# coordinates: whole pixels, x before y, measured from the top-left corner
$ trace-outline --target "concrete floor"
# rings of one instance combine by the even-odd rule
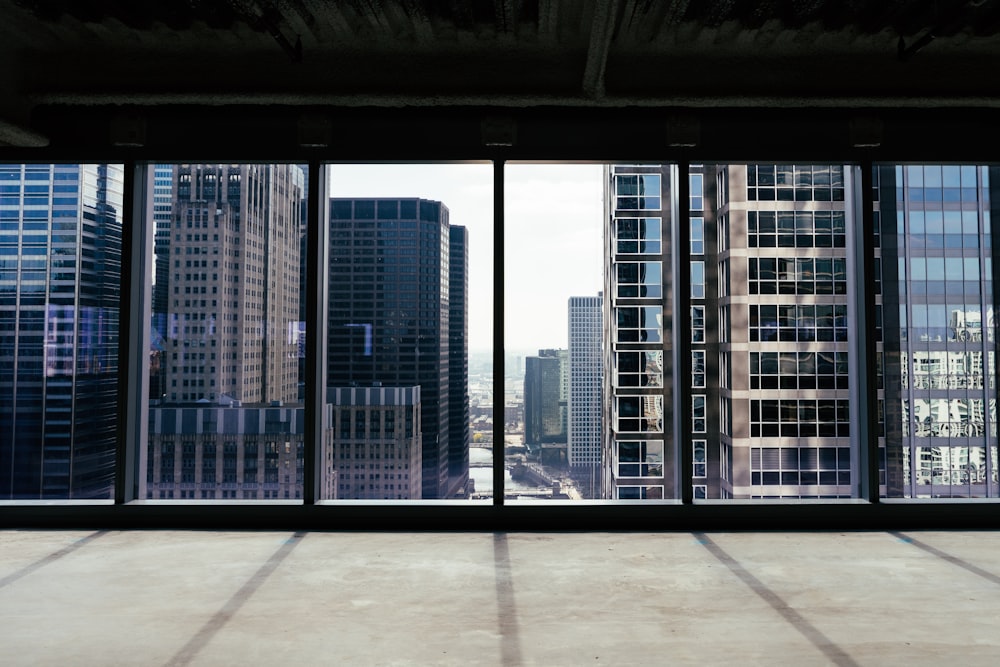
[[[510,533],[417,533],[132,532],[2,531],[0,535],[0,665],[668,665],[681,664],[1000,665],[1000,533],[955,532],[566,534]]]

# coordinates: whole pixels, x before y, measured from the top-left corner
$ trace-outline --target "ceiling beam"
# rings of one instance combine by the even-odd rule
[[[4,145],[12,147],[35,148],[49,146],[49,138],[37,132],[22,124],[13,122],[0,117],[0,145]]]
[[[593,99],[599,99],[603,97],[605,92],[605,71],[611,44],[615,29],[618,6],[618,0],[594,0],[594,11],[582,87],[585,95]]]

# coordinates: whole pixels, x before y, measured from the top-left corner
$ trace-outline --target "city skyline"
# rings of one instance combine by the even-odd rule
[[[858,170],[841,165],[705,164],[690,170],[690,238],[677,247],[675,167],[649,164],[604,166],[605,234],[580,233],[602,238],[605,304],[604,395],[604,498],[613,499],[677,498],[683,476],[693,479],[694,498],[857,497],[864,432],[863,387],[867,382],[880,400],[882,493],[892,497],[967,497],[997,494],[995,356],[989,172],[981,167],[940,165],[878,166],[874,175],[874,284],[861,284],[856,251],[866,237],[855,226]],[[178,165],[170,229],[156,228],[157,269],[170,268],[151,296],[166,309],[151,321],[162,330],[150,349],[149,370],[162,392],[151,395],[149,455],[139,459],[160,498],[207,499],[216,498],[215,482],[227,499],[298,498],[303,471],[301,340],[289,335],[300,316],[301,171],[289,165]],[[432,484],[424,499],[460,495],[467,454],[449,446],[447,432],[469,442],[463,400],[451,401],[452,389],[467,381],[464,323],[466,254],[475,243],[443,202],[421,198],[330,198],[331,238],[328,387],[422,387],[420,398],[350,397],[326,426],[352,441],[351,457],[337,448],[337,459],[367,466],[364,497],[413,492],[383,484]],[[66,474],[87,475],[83,457],[109,462],[113,443],[72,412],[86,395],[86,376],[96,369],[106,374],[100,409],[111,410],[115,327],[106,327],[116,307],[117,220],[92,224],[121,209],[108,196],[120,182],[116,165],[5,166],[4,267],[5,312],[17,333],[0,341],[0,361],[14,370],[17,409],[1,416],[46,420],[43,433],[16,427],[18,439],[38,439],[8,459],[16,468],[36,453],[44,471],[39,494],[51,498]],[[544,278],[588,266],[563,226],[563,246],[550,239],[560,225],[538,223],[505,246],[509,276],[527,277],[542,302],[561,288]],[[529,216],[509,202],[508,218],[577,220],[552,193],[569,184],[547,165],[515,165],[508,197],[536,207]],[[428,437],[422,478],[383,477],[371,465],[415,464],[404,441],[411,432],[397,409],[422,408]],[[534,466],[547,462],[532,446],[560,444],[513,426],[507,463],[547,487],[567,481]],[[544,358],[549,327],[566,332],[565,299],[551,319],[529,318],[523,338]],[[691,330],[679,330],[677,284],[690,271]],[[870,377],[861,350],[867,330],[874,334],[877,374]],[[528,297],[506,290],[513,322],[531,310]],[[875,300],[876,320],[865,323],[862,305],[867,297]],[[686,447],[693,453],[690,471],[677,469]],[[565,459],[549,446],[548,466],[559,468]],[[96,312],[86,299],[96,293],[107,300]],[[392,438],[396,459],[378,453]],[[57,259],[41,274],[46,249]],[[428,380],[403,376],[419,368]],[[72,498],[89,492],[67,485]],[[564,377],[556,401],[565,402]]]

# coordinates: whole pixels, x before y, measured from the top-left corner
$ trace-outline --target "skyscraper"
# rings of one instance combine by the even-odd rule
[[[603,322],[603,381],[601,477],[602,496],[611,499],[650,499],[676,496],[674,469],[666,464],[675,458],[673,418],[674,344],[671,318],[665,315],[674,312],[676,298],[671,270],[674,265],[670,213],[671,167],[658,165],[618,165],[605,167],[605,198],[606,211]]]
[[[612,416],[605,442],[608,495],[619,498],[677,497],[674,447],[682,438],[691,442],[694,498],[849,497],[853,492],[849,370],[850,346],[847,323],[857,305],[848,282],[848,248],[853,246],[845,206],[844,167],[825,165],[750,165],[702,165],[691,168],[687,206],[690,224],[688,248],[676,247],[676,223],[669,215],[670,168],[617,166],[608,168],[609,217],[607,282],[610,293],[607,357]],[[676,271],[689,271],[691,330],[679,332],[665,314],[675,311]],[[690,351],[691,377],[676,376],[681,339]],[[682,414],[675,387],[690,393],[690,414]]]
[[[123,193],[121,165],[0,164],[0,453],[0,498],[108,498],[112,496],[116,447],[119,305]]]
[[[451,245],[448,207],[440,202],[418,199],[363,199],[333,198],[331,204],[328,354],[328,385],[332,387],[365,386],[420,387],[422,443],[422,482],[424,499],[448,498],[464,491],[464,475],[460,469],[451,474],[451,462],[467,459],[467,443],[451,448],[452,416],[463,421],[462,429],[467,429],[467,409],[451,411],[452,396],[461,393],[452,386],[450,338],[465,349],[464,327],[452,327]],[[455,257],[464,258],[464,244],[455,244]]]
[[[879,409],[879,492],[890,497],[972,497],[997,495],[995,353],[989,169],[970,166],[877,166],[874,173],[875,228],[862,234],[855,209],[844,204],[858,198],[856,171],[842,165],[692,165],[689,192],[690,246],[664,253],[677,230],[667,211],[670,172],[647,166],[614,166],[607,169],[608,228],[606,332],[610,424],[605,429],[605,493],[610,497],[659,497],[661,487],[672,495],[673,442],[690,439],[694,498],[850,498],[858,493],[862,382],[875,382]],[[673,330],[668,318],[673,280],[669,262],[690,273],[691,329]],[[690,412],[661,425],[662,406],[681,406],[667,391],[651,388],[680,382],[690,394]],[[857,282],[866,234],[874,240],[874,280],[864,286]],[[680,340],[689,337],[691,377],[677,378],[670,370]],[[869,336],[874,338],[876,378],[858,360]],[[858,327],[868,292],[874,293],[876,323]]]
[[[325,440],[323,456],[325,490],[323,497],[327,499],[418,499],[422,495],[421,436],[420,414],[421,410],[420,386],[412,387],[340,387],[328,389],[327,423],[331,432]]]
[[[692,346],[693,392],[692,436],[696,473],[696,497],[747,498],[851,497],[857,493],[857,469],[852,458],[858,432],[852,433],[852,391],[861,380],[850,364],[862,333],[848,324],[857,321],[858,308],[853,271],[856,222],[844,202],[851,185],[843,165],[705,165],[703,181],[691,184],[691,207],[692,308],[704,308],[706,324],[704,343]]]
[[[297,404],[299,393],[299,337],[301,220],[304,173],[297,165],[265,164],[241,165],[181,164],[171,167],[174,178],[170,228],[165,238],[157,226],[158,270],[161,258],[167,258],[166,290],[157,282],[157,291],[166,293],[163,340],[154,342],[151,364],[159,355],[162,395],[151,394],[149,445],[146,454],[146,496],[151,498],[272,499],[300,497],[302,480],[302,409]]]
[[[167,312],[166,403],[181,403],[201,401],[224,404],[290,403],[298,399],[298,336],[294,326],[299,320],[300,220],[304,175],[296,165],[255,164],[251,165],[177,165],[172,236],[169,240],[170,272]]]
[[[151,400],[162,400],[166,393],[164,355],[169,292],[170,262],[170,240],[173,223],[172,215],[174,182],[172,164],[155,164],[153,168],[154,177],[153,194],[153,206],[155,278],[152,288],[152,318],[150,334],[150,372],[149,395]]]
[[[465,488],[468,481],[470,432],[469,362],[468,343],[468,278],[469,272],[468,249],[468,230],[463,226],[451,225],[449,233],[449,455],[450,488],[457,490]]]
[[[994,274],[992,263],[992,203],[997,201],[994,169],[967,165],[880,166],[875,173],[875,199],[881,224],[878,236],[879,283],[884,355],[884,440],[886,494],[890,497],[997,497],[998,491]]]
[[[564,387],[566,372],[566,350],[541,349],[536,356],[525,357],[524,395],[525,425],[525,443],[529,448],[554,443],[566,443],[566,404]]]
[[[155,271],[156,278],[152,292],[152,312],[165,314],[167,310],[169,290],[169,278],[170,272],[169,253],[172,222],[174,180],[173,175],[173,164],[154,164],[153,169],[154,176],[153,195],[153,208]]]
[[[602,371],[601,367],[602,305],[602,295],[570,297],[568,305],[569,383],[568,410],[568,462],[571,467],[597,467],[600,462],[600,440]]]

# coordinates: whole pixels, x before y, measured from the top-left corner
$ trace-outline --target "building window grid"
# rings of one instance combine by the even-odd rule
[[[615,174],[614,179],[616,202],[616,208],[620,210],[661,210],[661,178],[659,174]]]
[[[707,441],[703,439],[694,439],[692,443],[693,456],[692,461],[692,477],[697,478],[702,478],[707,477]]]
[[[841,211],[747,211],[747,247],[752,248],[780,247],[785,248],[844,248],[846,244],[845,212]]]
[[[751,295],[783,294],[796,295],[847,295],[847,266],[845,258],[835,257],[782,257],[748,257],[748,288]]]
[[[843,167],[835,165],[794,165],[750,164],[747,168],[747,200],[752,201],[843,201],[845,197]]]
[[[750,438],[788,437],[801,438],[832,437],[849,438],[851,429],[850,412],[850,401],[846,399],[750,399]]]
[[[847,352],[825,351],[790,351],[786,352],[750,352],[750,364],[749,389],[786,389],[790,390],[837,389],[844,390],[848,389],[848,356]]]
[[[754,342],[773,342],[778,341],[801,342],[824,341],[842,342],[848,340],[847,306],[843,304],[805,304],[803,305],[750,305],[749,310],[749,341]]]
[[[788,486],[847,485],[851,484],[851,454],[850,447],[843,446],[827,447],[816,447],[800,446],[794,447],[754,446],[750,451],[751,485],[784,485]]]

